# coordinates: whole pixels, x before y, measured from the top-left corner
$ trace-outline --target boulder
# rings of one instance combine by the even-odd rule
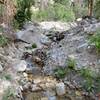
[[[24,60],[18,60],[20,61],[15,61],[13,66],[16,71],[18,72],[22,72],[26,70],[27,66],[27,62]]]
[[[58,96],[61,96],[65,94],[66,92],[65,86],[63,82],[59,82],[61,83],[57,83],[56,86],[56,91]]]

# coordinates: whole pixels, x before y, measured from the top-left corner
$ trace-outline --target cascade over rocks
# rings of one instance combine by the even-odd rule
[[[69,24],[58,22],[43,22],[38,24],[34,23],[29,23],[24,26],[24,29],[16,33],[16,39],[18,39],[23,40],[16,43],[15,42],[15,47],[9,45],[9,48],[7,47],[8,50],[4,50],[3,48],[0,48],[0,65],[1,63],[0,69],[0,73],[2,73],[4,69],[2,63],[2,59],[4,59],[4,62],[8,65],[6,70],[13,76],[12,81],[16,84],[12,84],[19,87],[15,90],[18,90],[16,94],[19,99],[17,100],[32,100],[33,97],[33,100],[86,100],[85,96],[83,95],[83,91],[80,90],[81,87],[80,84],[83,80],[80,76],[76,75],[76,72],[72,71],[73,72],[60,79],[56,79],[54,70],[59,68],[68,70],[69,67],[68,60],[71,59],[75,62],[75,66],[74,66],[76,70],[90,66],[88,67],[99,69],[100,62],[96,54],[93,53],[95,49],[93,45],[89,45],[88,42],[87,38],[90,34],[90,32],[94,32],[94,35],[97,29],[100,28],[100,23],[98,22],[94,19],[84,19],[74,23],[67,23]],[[89,100],[93,100],[90,97]],[[5,54],[4,58],[3,54]],[[80,91],[76,90],[79,89]],[[31,44],[26,44],[29,43]],[[0,85],[2,84],[1,82]]]

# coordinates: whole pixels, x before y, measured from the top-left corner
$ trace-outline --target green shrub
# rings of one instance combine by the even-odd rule
[[[100,19],[100,0],[96,0],[96,3],[94,7],[94,16],[99,19]]]
[[[71,8],[69,7],[65,7],[67,6],[57,3],[56,2],[53,6],[49,6],[46,10],[42,11],[38,11],[33,13],[33,15],[32,19],[40,21],[47,20],[55,20],[68,21],[73,21],[74,19],[74,14]]]
[[[90,41],[91,45],[92,43],[96,45],[95,46],[97,50],[97,52],[100,52],[100,30],[96,30],[98,31],[91,37],[90,36]]]
[[[74,70],[76,65],[76,63],[74,59],[68,59],[68,60],[67,64],[69,65],[67,65],[69,69],[70,69]]]
[[[94,91],[94,83],[95,75],[93,71],[91,69],[87,68],[82,68],[84,69],[80,69],[80,74],[84,79],[84,81],[82,82],[82,86],[88,93],[89,91],[89,93]]]
[[[88,68],[83,68],[81,69],[80,70],[80,75],[85,78],[93,78],[93,71]]]
[[[21,28],[22,28],[23,24],[27,21],[31,20],[31,16],[32,14],[30,9],[33,3],[33,0],[17,0],[17,14],[15,16],[15,22],[14,20],[15,25],[18,24],[18,27]]]
[[[55,69],[54,72],[55,76],[58,78],[64,78],[65,77],[67,73],[65,69],[66,68],[57,68],[59,69]]]
[[[37,44],[35,43],[33,43],[32,46],[32,48],[37,48]]]
[[[0,46],[5,46],[6,44],[7,46],[8,40],[5,36],[1,35],[0,36]]]

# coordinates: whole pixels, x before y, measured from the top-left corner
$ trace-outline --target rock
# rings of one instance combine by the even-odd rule
[[[35,80],[34,78],[34,82],[33,80],[34,84],[38,84],[43,81],[41,80],[43,79],[37,78]]]
[[[100,28],[100,23],[95,23],[97,24],[92,24],[89,26],[88,27],[84,27],[84,32],[90,33],[91,32],[96,32],[96,30]]]
[[[77,24],[73,22],[74,23],[68,23],[56,22],[53,21],[49,22],[41,22],[40,25],[42,29],[47,30],[53,30],[51,29],[59,31],[64,31],[68,30],[72,27],[78,26],[77,25]]]
[[[49,97],[55,96],[56,94],[55,90],[50,89],[46,91],[46,95]]]
[[[31,84],[29,81],[28,83],[27,83],[23,86],[23,90],[28,90],[30,88]]]
[[[1,64],[0,65],[0,72],[4,71],[3,70],[3,68]]]
[[[58,66],[63,67],[65,67],[66,64],[67,54],[64,48],[57,48],[56,47],[52,48],[52,49],[48,51],[48,57],[47,55],[48,60],[47,58],[44,68],[44,73],[48,75],[53,74],[54,68],[55,70]]]
[[[96,53],[96,49],[95,44],[90,44],[92,45],[88,45],[87,50],[89,53]]]
[[[2,100],[3,95],[4,95],[6,90],[13,85],[8,81],[6,80],[1,80],[0,78],[0,100]]]
[[[87,48],[88,44],[86,43],[83,44],[77,47],[76,51],[77,53],[81,53]]]
[[[48,100],[48,97],[42,97],[41,100]]]
[[[50,45],[51,43],[51,41],[47,36],[43,35],[40,41],[42,44],[46,45]]]
[[[47,99],[50,100],[57,100],[56,96],[51,96]]]
[[[20,60],[16,62],[15,62],[14,66],[13,64],[15,70],[18,72],[22,72],[26,70],[27,66],[27,62],[24,60]]]
[[[23,75],[26,79],[28,76],[28,74],[27,73],[23,73]]]
[[[57,83],[56,86],[56,91],[58,96],[61,96],[65,94],[66,92],[65,86],[63,82],[59,82],[61,83]]]
[[[41,88],[34,84],[30,87],[32,87],[32,92],[40,91],[41,89]]]
[[[44,38],[45,37],[45,43],[48,41],[47,38],[44,36],[42,30],[43,32],[43,30],[36,27],[32,28],[34,27],[32,27],[25,30],[21,31],[20,31],[14,34],[16,34],[16,39],[22,40],[26,42],[31,44],[35,43],[37,46],[37,47],[41,48],[43,45],[41,42],[41,38]],[[43,40],[42,42],[44,42]]]

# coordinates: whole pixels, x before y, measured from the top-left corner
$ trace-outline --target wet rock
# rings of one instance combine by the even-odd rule
[[[65,86],[63,82],[59,82],[61,83],[57,83],[56,86],[56,91],[58,96],[61,96],[65,94],[66,92]]]
[[[95,44],[90,44],[92,45],[88,45],[87,50],[89,53],[96,53],[96,49]]]
[[[50,36],[48,37],[53,41],[57,41],[55,42],[60,41],[63,39],[64,39],[66,31],[64,32],[56,32]]]
[[[45,62],[45,61],[47,57],[46,51],[43,49],[37,49],[37,50],[33,52],[33,60],[34,62],[42,67],[44,66]]]
[[[26,70],[27,66],[27,62],[24,60],[21,60],[14,62],[14,66],[13,64],[14,69],[18,72],[22,72]]]

